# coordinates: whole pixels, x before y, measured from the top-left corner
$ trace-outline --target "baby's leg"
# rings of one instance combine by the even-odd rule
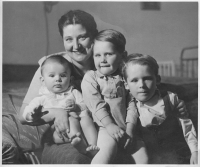
[[[92,161],[91,164],[108,164],[112,163],[116,155],[117,151],[117,142],[107,133],[106,129],[100,129],[98,135],[97,145],[100,149],[95,156]]]
[[[69,134],[68,134],[71,139],[71,144],[81,153],[86,154],[87,152],[86,153],[87,144],[83,137],[81,133],[80,123],[79,120],[73,117],[69,117],[70,129],[70,130]]]
[[[141,140],[136,140],[136,144],[134,153],[132,155],[133,161],[137,164],[148,164],[148,160],[149,162],[148,157],[147,150],[143,141]]]
[[[89,116],[83,116],[85,117],[81,117],[81,126],[85,137],[87,141],[89,146],[88,146],[86,150],[87,150],[89,154],[91,154],[92,157],[98,152],[99,148],[98,146],[97,148],[97,131],[95,127],[94,123],[91,117]]]

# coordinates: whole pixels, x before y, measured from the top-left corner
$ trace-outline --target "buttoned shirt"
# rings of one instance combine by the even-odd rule
[[[179,118],[176,113],[177,109],[178,101],[178,97],[175,93],[168,92],[168,96],[169,97],[165,96],[162,98],[159,91],[156,91],[155,95],[149,100],[146,102],[141,102],[137,100],[136,105],[138,109],[140,122],[143,127],[150,127],[156,125],[161,125],[166,119],[169,115],[168,111],[170,110],[171,114],[175,116],[176,115],[182,127],[184,137],[191,151],[192,152],[197,151],[197,141],[196,132],[194,128],[194,126],[190,118],[185,117],[183,118]],[[170,101],[170,103],[166,103],[166,99]],[[166,106],[165,104],[169,104],[171,106]],[[168,128],[172,128],[174,127],[170,127]]]
[[[35,108],[40,107],[38,106],[43,106],[43,108],[58,108],[67,109],[67,105],[66,104],[67,100],[74,100],[75,104],[80,108],[80,112],[81,111],[87,110],[87,108],[83,101],[82,95],[78,90],[73,88],[73,86],[71,86],[64,92],[56,94],[52,92],[49,91],[46,87],[42,86],[39,91],[39,96],[35,98],[30,102],[28,106],[26,106],[23,115],[24,119],[26,119],[27,114],[33,112]]]
[[[104,75],[97,71],[92,71],[87,72],[84,77],[81,85],[83,97],[85,103],[89,109],[93,114],[93,118],[96,123],[100,126],[103,126],[101,122],[102,119],[108,116],[110,116],[114,118],[117,123],[118,119],[121,128],[125,129],[125,122],[131,122],[135,123],[135,116],[132,116],[132,114],[136,114],[137,116],[137,112],[132,112],[132,109],[133,111],[135,105],[128,105],[131,107],[128,107],[128,111],[126,111],[126,99],[127,91],[125,90],[124,83],[121,76],[118,71],[111,75],[107,76]]]

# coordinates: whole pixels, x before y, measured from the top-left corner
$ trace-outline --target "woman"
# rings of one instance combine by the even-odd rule
[[[63,40],[64,46],[66,52],[56,54],[62,54],[68,61],[72,63],[73,69],[73,74],[74,78],[73,80],[76,86],[80,89],[80,84],[83,77],[85,73],[89,70],[94,69],[94,65],[92,55],[92,50],[93,40],[98,31],[96,23],[93,17],[89,14],[83,11],[77,10],[67,12],[61,17],[58,23],[59,29],[60,34]],[[80,154],[72,147],[70,143],[67,143],[59,145],[54,144],[51,140],[45,142],[45,146],[43,152],[42,163],[57,164],[86,163],[90,163],[90,159],[84,155]],[[48,109],[48,113],[42,116],[42,120],[35,123],[34,125],[41,125],[41,124],[53,122],[56,130],[61,135],[66,133],[66,129],[68,129],[68,117],[67,112],[61,109],[56,109],[56,113],[53,109]],[[28,124],[22,117],[23,111],[26,106],[32,99],[38,95],[38,91],[40,87],[40,67],[36,72],[28,91],[23,102],[22,106],[20,110],[20,121],[24,124]],[[43,61],[44,61],[45,57],[43,57],[39,62],[40,66]],[[79,160],[74,161],[74,157],[78,157]]]
[[[76,10],[74,11],[70,11],[63,15],[60,19],[58,23],[59,31],[63,41],[66,52],[58,53],[63,55],[68,61],[72,63],[73,67],[73,72],[72,76],[74,76],[74,82],[76,86],[80,89],[80,83],[85,73],[89,70],[94,69],[94,65],[92,55],[92,47],[93,39],[97,33],[97,26],[95,21],[93,17],[89,14],[83,11]],[[90,159],[80,154],[72,147],[70,143],[59,145],[55,145],[49,141],[45,146],[43,153],[42,163],[55,163],[59,164],[66,163],[72,163],[73,157],[81,156],[82,158],[81,163],[90,163]],[[61,134],[65,133],[68,126],[68,117],[67,112],[61,109],[54,112],[54,109],[49,109],[47,114],[42,117],[43,121],[38,122],[33,125],[39,125],[50,122],[54,120],[54,123],[56,131]],[[40,87],[40,66],[35,74],[28,91],[23,102],[22,106],[20,110],[20,120],[22,124],[29,124],[22,117],[23,112],[25,107],[32,99],[38,95],[38,91]],[[39,61],[39,65],[44,61],[45,57]],[[61,159],[60,155],[64,155]],[[59,157],[55,158],[56,154]],[[70,152],[68,151],[70,148]]]

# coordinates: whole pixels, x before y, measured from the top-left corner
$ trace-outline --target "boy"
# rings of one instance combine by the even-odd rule
[[[178,98],[176,94],[169,92],[159,91],[157,88],[157,84],[159,84],[161,79],[158,73],[158,65],[156,61],[153,57],[147,55],[137,54],[130,54],[127,58],[124,64],[123,69],[123,75],[125,80],[125,84],[127,88],[133,96],[132,101],[136,100],[136,104],[138,109],[138,113],[141,125],[141,129],[144,141],[146,145],[152,152],[149,156],[156,155],[157,162],[155,162],[153,158],[151,163],[160,163],[160,159],[162,163],[185,163],[184,161],[188,154],[189,148],[191,152],[190,164],[197,164],[198,153],[197,146],[197,142],[196,133],[193,125],[191,120],[185,116],[185,118],[177,117],[176,113],[178,102]],[[182,131],[179,125],[180,123],[182,127]],[[187,143],[189,147],[188,150]]]
[[[146,150],[143,141],[134,139],[136,138],[132,124],[136,122],[134,114],[135,105],[133,101],[129,106],[128,111],[126,105],[126,99],[127,93],[125,89],[124,85],[120,71],[120,66],[127,55],[127,53],[125,50],[126,39],[120,32],[110,29],[104,31],[99,32],[94,41],[93,51],[93,55],[96,71],[90,71],[86,73],[84,77],[81,85],[83,96],[84,101],[87,106],[92,113],[94,121],[98,124],[99,128],[97,145],[100,149],[93,159],[91,164],[105,164],[112,163],[117,153],[118,147],[119,146],[127,148],[132,146],[132,156],[133,160],[137,163],[148,163],[148,158],[146,155]],[[124,139],[126,144],[122,144]],[[133,147],[133,144],[137,146]]]
[[[64,109],[71,115],[69,118],[70,128],[67,135],[60,136],[55,129],[55,127],[52,128],[54,129],[53,138],[55,143],[63,143],[68,141],[67,138],[70,138],[72,145],[80,152],[85,154],[89,152],[93,152],[94,153],[98,151],[98,147],[96,145],[97,137],[97,133],[93,121],[90,116],[90,114],[87,108],[83,102],[82,96],[80,92],[72,86],[70,82],[71,78],[71,71],[70,64],[63,56],[57,55],[53,56],[47,57],[41,66],[41,76],[42,74],[41,80],[42,86],[39,91],[40,96],[33,99],[30,103],[25,109],[23,115],[24,119],[30,122],[37,121],[40,117],[38,112],[38,107],[51,108],[60,108]],[[81,127],[86,138],[89,146],[88,147],[81,133]],[[79,118],[81,119],[79,122]]]

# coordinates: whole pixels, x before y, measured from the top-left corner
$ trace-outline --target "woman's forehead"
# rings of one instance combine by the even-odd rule
[[[83,25],[79,24],[70,24],[63,27],[63,36],[74,35],[78,34],[79,35],[83,34],[84,35],[90,32],[87,32],[87,30]]]

